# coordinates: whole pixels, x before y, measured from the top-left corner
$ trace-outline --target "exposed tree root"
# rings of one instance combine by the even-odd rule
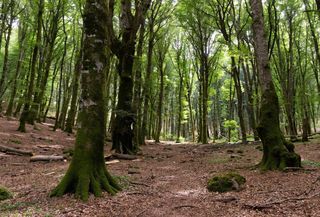
[[[94,194],[96,197],[100,197],[102,195],[102,191],[106,191],[112,195],[115,195],[121,188],[115,181],[105,168],[101,168],[103,169],[87,172],[89,173],[79,172],[74,173],[72,170],[69,170],[63,179],[57,187],[51,192],[50,196],[52,197],[56,196],[58,197],[70,192],[75,193],[76,197],[80,198],[82,200],[87,201],[89,196],[90,192]]]

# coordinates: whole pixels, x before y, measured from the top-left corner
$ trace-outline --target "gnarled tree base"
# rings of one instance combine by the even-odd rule
[[[262,161],[260,162],[259,167],[263,170],[282,170],[288,167],[301,167],[301,157],[297,154],[293,152],[289,152],[288,150],[284,149],[279,149],[278,147],[274,147],[268,157],[264,157]]]
[[[112,150],[116,150],[116,153],[131,154],[136,154],[138,150],[137,145],[136,147],[133,143],[133,137],[134,135],[132,127],[134,120],[131,116],[126,116],[120,117],[122,116],[118,115],[115,120],[113,124],[112,141],[113,141],[112,146]]]
[[[97,197],[102,196],[102,191],[106,191],[112,195],[114,195],[121,189],[113,178],[104,167],[97,169],[92,170],[87,166],[78,170],[70,168],[58,186],[51,192],[50,196],[52,197],[57,196],[61,196],[67,193],[75,193],[76,197],[80,198],[81,200],[88,201],[89,193],[93,193]]]
[[[280,129],[279,125],[279,106],[277,96],[272,85],[271,86],[269,92],[265,92],[262,97],[262,105],[260,111],[260,122],[257,130],[263,144],[263,156],[262,160],[259,165],[262,170],[281,170],[287,167],[301,167],[301,159],[299,155],[294,152],[294,146],[292,142],[286,141]]]

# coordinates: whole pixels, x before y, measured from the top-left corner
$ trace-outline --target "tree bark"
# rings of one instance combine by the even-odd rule
[[[83,16],[85,37],[84,42],[84,56],[82,72],[81,95],[79,118],[80,127],[77,132],[74,154],[68,170],[66,174],[58,186],[52,191],[51,196],[60,196],[68,192],[74,192],[81,200],[87,200],[90,192],[97,196],[101,196],[102,190],[105,190],[111,194],[115,194],[120,188],[111,176],[106,169],[104,157],[105,121],[105,70],[107,57],[105,48],[108,35],[105,29],[105,21],[107,5],[105,1],[101,0],[87,0],[86,3]]]
[[[37,24],[37,32],[35,45],[33,51],[31,65],[30,74],[30,78],[27,91],[26,97],[26,101],[24,105],[23,111],[20,118],[20,124],[18,130],[22,132],[26,132],[26,130],[25,125],[27,121],[29,121],[31,103],[32,101],[32,97],[34,93],[34,85],[36,73],[36,65],[41,42],[42,34],[42,29],[44,6],[44,0],[40,0],[39,3],[38,7]],[[30,124],[33,124],[32,119],[31,120]]]
[[[136,152],[133,142],[134,135],[133,126],[135,123],[135,114],[132,107],[133,91],[133,69],[135,49],[137,34],[138,31],[145,18],[145,15],[150,4],[150,0],[139,1],[135,1],[135,14],[132,13],[132,2],[123,0],[121,2],[121,9],[120,24],[122,36],[121,41],[116,38],[113,27],[113,21],[114,0],[109,0],[109,12],[107,16],[107,27],[110,39],[110,49],[117,57],[119,62],[118,65],[118,71],[120,79],[120,83],[118,93],[118,101],[115,119],[113,123],[112,136],[113,141],[112,148],[116,150],[116,152],[127,154],[131,154]]]
[[[8,69],[9,59],[9,49],[11,37],[12,27],[15,16],[14,15],[15,2],[13,1],[11,1],[9,5],[10,9],[10,17],[8,25],[7,35],[5,41],[5,49],[4,56],[3,67],[0,82],[0,112],[2,112],[2,100],[4,95],[7,88],[7,84],[9,68]]]
[[[13,81],[11,93],[8,106],[6,112],[6,116],[12,116],[14,104],[14,101],[17,93],[18,85],[18,77],[19,77],[22,66],[23,61],[25,54],[25,43],[27,32],[27,25],[23,23],[19,23],[19,31],[18,35],[19,41],[19,54],[16,69],[14,75],[14,79]]]
[[[254,35],[255,54],[258,65],[259,76],[262,95],[260,113],[260,121],[257,129],[263,145],[263,157],[260,163],[260,167],[265,170],[279,169],[283,169],[286,167],[301,167],[301,157],[294,152],[294,145],[285,141],[284,137],[280,129],[279,114],[279,104],[276,92],[272,79],[271,71],[269,63],[268,50],[264,24],[263,12],[263,8],[261,0],[250,0],[250,3],[252,11],[253,23],[252,28]]]

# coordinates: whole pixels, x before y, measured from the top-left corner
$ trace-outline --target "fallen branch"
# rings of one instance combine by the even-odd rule
[[[30,162],[45,161],[62,161],[64,160],[64,156],[48,155],[37,155],[35,156],[34,156],[30,158]]]
[[[280,200],[267,203],[261,204],[244,204],[243,206],[244,208],[260,210],[267,208],[271,208],[273,205],[280,204],[285,202],[294,201],[298,201],[303,200],[312,199],[312,198],[320,195],[320,192],[317,193],[312,195],[308,197],[300,197],[288,198]]]
[[[284,172],[288,172],[301,171],[315,171],[319,169],[315,168],[310,168],[296,167],[287,167],[283,169]]]
[[[33,155],[32,151],[24,150],[22,150],[18,149],[5,146],[1,145],[0,146],[0,151],[3,152],[8,153],[6,154],[20,155],[33,156]]]
[[[147,187],[150,187],[150,185],[143,183],[139,182],[129,181],[129,183],[135,185],[139,185]]]
[[[238,200],[237,199],[237,198],[233,196],[228,196],[230,197],[219,198],[215,198],[214,201],[226,203],[234,201]]]
[[[174,209],[187,208],[199,208],[197,206],[191,205],[181,205],[179,206],[175,206]]]
[[[118,163],[121,161],[117,160],[109,160],[111,161],[106,161],[105,164],[108,165]]]
[[[134,155],[123,154],[115,153],[107,156],[105,156],[105,160],[119,159],[126,160],[133,160],[138,159],[138,156]]]

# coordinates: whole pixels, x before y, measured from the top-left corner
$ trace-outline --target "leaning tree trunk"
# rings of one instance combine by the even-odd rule
[[[104,153],[105,125],[105,85],[106,49],[106,41],[107,33],[105,32],[104,21],[106,6],[105,0],[87,0],[84,11],[84,29],[85,33],[84,46],[84,56],[82,72],[82,88],[80,105],[79,120],[80,127],[77,133],[74,155],[68,170],[66,174],[58,186],[52,191],[51,196],[60,196],[68,192],[73,192],[83,200],[87,200],[90,192],[97,196],[101,196],[102,190],[105,190],[111,194],[115,194],[120,188],[105,168]],[[100,8],[95,6],[100,4]]]
[[[257,128],[259,136],[263,144],[263,157],[260,163],[260,167],[265,170],[280,169],[287,167],[301,167],[301,157],[294,152],[294,145],[286,141],[280,129],[279,116],[279,102],[273,82],[269,63],[267,42],[266,42],[264,25],[263,14],[263,8],[261,0],[252,0],[250,1],[253,18],[253,28],[255,47],[255,53],[257,61],[262,94],[259,124]]]

